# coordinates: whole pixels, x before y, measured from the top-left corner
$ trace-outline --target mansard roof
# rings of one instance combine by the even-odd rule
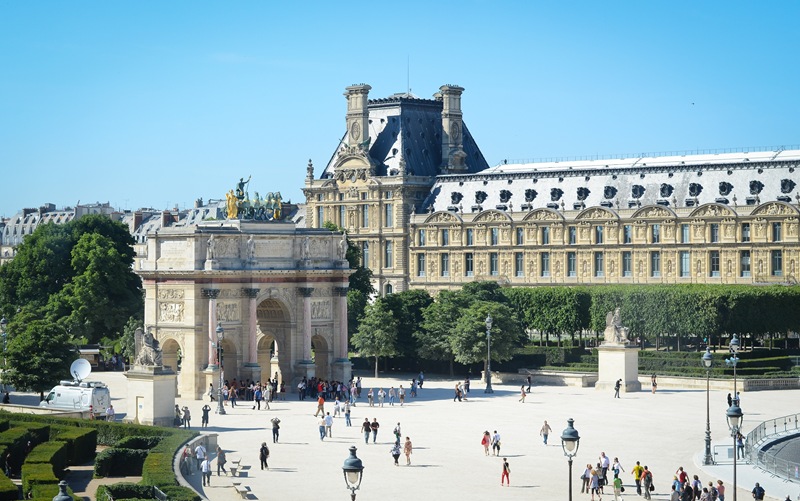
[[[368,104],[370,145],[369,154],[377,165],[375,174],[379,176],[396,175],[400,174],[400,160],[404,160],[409,175],[424,176],[437,176],[442,162],[442,101],[418,98],[410,94],[400,94],[381,99],[371,99]],[[463,149],[467,156],[466,164],[470,173],[476,173],[489,167],[467,127],[463,124]],[[341,145],[346,143],[346,130],[342,136],[341,143],[320,176],[321,179],[333,176],[333,168],[337,161],[342,150]]]
[[[765,151],[692,155],[652,156],[606,160],[556,161],[547,162],[497,165],[476,174],[443,175],[438,177],[424,205],[417,212],[460,210],[471,212],[493,209],[524,211],[544,208],[571,210],[597,206],[617,209],[658,205],[665,207],[698,207],[705,204],[742,205],[758,205],[771,201],[796,203],[800,198],[796,168],[800,168],[800,150]]]

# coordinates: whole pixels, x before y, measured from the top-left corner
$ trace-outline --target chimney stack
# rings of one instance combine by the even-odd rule
[[[435,95],[436,100],[441,99],[443,103],[442,116],[442,167],[445,172],[457,173],[466,169],[466,155],[463,150],[463,119],[461,107],[461,95],[465,89],[459,86],[447,84],[440,87],[440,92]]]
[[[360,145],[367,146],[369,137],[368,102],[368,94],[372,87],[363,83],[346,87],[346,91],[344,94],[347,100],[347,113],[346,117],[347,129],[347,144],[351,147],[356,147]]]

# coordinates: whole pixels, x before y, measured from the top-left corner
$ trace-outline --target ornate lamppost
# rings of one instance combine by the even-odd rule
[[[351,490],[351,501],[355,501],[356,497],[355,491],[359,489],[363,474],[364,467],[362,461],[356,455],[357,448],[354,445],[349,448],[350,455],[344,462],[342,468],[347,488]]]
[[[562,433],[561,438],[564,455],[568,457],[568,500],[572,501],[572,470],[573,458],[577,453],[579,446],[579,442],[580,438],[577,430],[573,427],[574,419],[570,418],[568,421],[568,426]]]
[[[216,344],[217,354],[217,361],[219,369],[218,403],[216,413],[222,415],[226,414],[223,403],[223,377],[224,379],[222,359],[223,353],[221,344],[224,338],[224,329],[219,322],[216,330],[217,340]]]
[[[737,438],[740,432],[743,415],[743,413],[736,400],[734,400],[732,404],[726,412],[726,416],[733,440],[734,453],[733,458],[733,501],[737,501]]]
[[[738,398],[737,384],[737,380],[736,367],[738,363],[739,359],[737,355],[740,348],[739,341],[735,333],[729,344],[729,347],[731,355],[730,359],[726,359],[726,365],[733,367],[734,379],[734,386],[733,401],[738,404],[739,396]]]
[[[490,314],[488,314],[485,320],[486,329],[487,345],[487,355],[486,378],[486,386],[485,393],[493,393],[492,385],[491,380],[491,329],[493,320]]]
[[[705,452],[703,464],[706,465],[710,465],[715,464],[711,450],[710,414],[710,371],[713,364],[713,357],[709,347],[701,358],[703,366],[706,368],[707,374],[707,386],[706,390],[707,402],[707,413],[705,439]]]

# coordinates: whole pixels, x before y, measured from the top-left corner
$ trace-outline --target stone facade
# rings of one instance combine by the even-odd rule
[[[217,326],[224,328],[222,366],[225,379],[250,379],[258,381],[276,375],[292,390],[299,379],[309,375],[348,381],[350,374],[347,346],[347,316],[346,293],[350,271],[347,262],[340,257],[341,235],[324,230],[298,229],[291,223],[265,223],[231,220],[201,222],[194,226],[164,228],[148,236],[145,253],[139,256],[138,274],[142,277],[145,293],[145,324],[159,341],[163,351],[164,365],[176,367],[181,356],[181,370],[178,376],[179,395],[201,398],[212,382],[217,389],[220,365],[216,356]]]
[[[330,220],[346,228],[351,239],[360,245],[380,295],[416,287],[429,290],[458,289],[466,282],[492,279],[511,286],[615,284],[714,283],[735,284],[796,283],[800,253],[798,200],[794,171],[800,164],[800,150],[713,153],[586,160],[567,160],[488,166],[463,122],[461,104],[462,87],[446,85],[430,101],[403,95],[367,101],[368,85],[349,87],[347,96],[358,90],[356,105],[348,96],[347,121],[352,126],[356,117],[370,125],[371,135],[347,135],[318,179],[309,163],[304,192],[307,198],[306,225],[315,228]],[[413,124],[431,124],[428,130],[410,130]],[[427,135],[440,142],[437,146],[419,140]]]

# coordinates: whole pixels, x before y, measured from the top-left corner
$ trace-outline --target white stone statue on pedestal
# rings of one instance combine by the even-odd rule
[[[626,345],[629,343],[628,334],[629,328],[622,326],[620,315],[620,309],[618,306],[613,312],[609,311],[606,317],[606,327],[604,333],[604,344],[609,345]]]
[[[149,330],[143,334],[142,328],[137,328],[135,332],[135,357],[133,365],[144,366],[163,366],[162,352],[160,348],[158,340],[157,341]]]

